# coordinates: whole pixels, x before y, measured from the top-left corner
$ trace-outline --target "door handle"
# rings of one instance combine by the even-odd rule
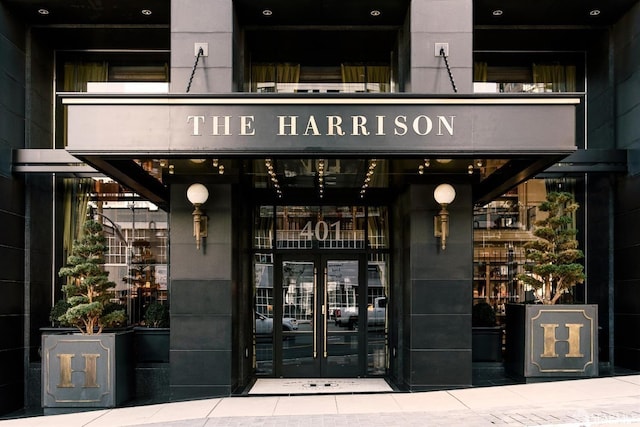
[[[327,269],[325,266],[324,271],[324,280],[323,303],[323,347],[324,351],[323,353],[325,360],[328,356],[327,347],[327,331],[328,323],[327,319],[329,310],[327,305],[328,285],[328,276]]]
[[[316,359],[317,357],[317,319],[313,319],[316,317],[315,304],[315,300],[317,297],[317,268],[314,268],[313,290],[314,304],[311,306],[315,308],[312,315],[313,331],[313,358]]]

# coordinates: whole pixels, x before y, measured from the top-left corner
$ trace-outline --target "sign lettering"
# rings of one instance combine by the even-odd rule
[[[390,118],[384,115],[378,115],[370,117],[363,115],[353,115],[346,117],[335,115],[317,116],[279,115],[274,118],[273,129],[276,136],[335,136],[339,137],[348,136],[386,136],[388,127],[396,137],[408,135],[421,136],[433,135],[438,136],[454,136],[454,115],[447,116],[441,115],[433,117],[422,115],[411,117],[400,115]],[[187,122],[191,130],[190,136],[232,136],[236,135],[245,136],[257,136],[257,124],[256,117],[252,115],[228,116],[187,115]]]
[[[332,239],[337,241],[341,240],[340,220],[330,224],[322,220],[316,223],[315,228],[310,220],[308,221],[298,235],[305,240],[313,240],[314,238],[319,241],[325,241],[331,237]],[[331,229],[333,229],[333,236],[330,236]]]
[[[57,387],[62,388],[73,388],[75,387],[72,381],[72,374],[75,372],[80,372],[84,373],[84,388],[97,388],[101,387],[97,383],[97,358],[101,356],[98,354],[83,354],[85,368],[82,370],[72,370],[72,362],[76,355],[72,354],[61,353],[57,355],[60,362],[60,377]]]
[[[559,342],[567,342],[569,347],[568,352],[563,356],[574,358],[580,358],[585,356],[580,351],[580,329],[585,325],[581,324],[568,323],[564,325],[568,331],[568,340],[562,340],[556,338],[556,331],[559,325],[560,324],[539,324],[543,329],[544,347],[541,357],[546,358],[556,358],[560,356],[556,352],[556,344]]]

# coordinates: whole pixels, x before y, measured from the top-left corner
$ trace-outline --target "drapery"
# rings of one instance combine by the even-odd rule
[[[83,225],[86,219],[88,207],[89,194],[93,185],[93,180],[90,178],[84,178],[80,179],[74,178],[65,178],[63,181],[64,188],[63,203],[63,246],[65,263],[67,257],[71,252],[74,241],[80,239],[83,231]]]
[[[300,76],[300,64],[286,63],[279,63],[277,64],[253,64],[251,68],[251,92],[277,92],[277,83],[298,83]]]
[[[541,83],[546,85],[550,88],[552,92],[576,92],[576,67],[572,65],[548,64],[533,64],[533,75],[534,83]]]
[[[354,64],[341,64],[342,82],[346,84],[353,83],[357,83],[362,84],[363,90],[367,92],[390,92],[390,66],[378,66]]]
[[[486,62],[474,62],[474,82],[487,82],[487,71],[488,67]]]
[[[108,63],[104,62],[69,62],[64,65],[64,74],[63,91],[72,92],[87,92],[87,82],[104,82],[108,80]]]
[[[64,190],[63,197],[63,252],[64,260],[71,253],[73,242],[81,237],[84,222],[85,222],[88,209],[89,194],[93,185],[93,180],[89,178],[64,178],[63,183]],[[63,92],[86,92],[88,82],[104,82],[108,80],[108,64],[104,62],[69,62],[64,64]],[[66,125],[68,121],[65,109],[65,126],[64,133],[65,147],[67,132]]]

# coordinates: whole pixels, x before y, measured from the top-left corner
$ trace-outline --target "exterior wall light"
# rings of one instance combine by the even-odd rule
[[[207,189],[203,184],[195,183],[190,186],[187,190],[187,199],[194,205],[193,218],[193,231],[196,241],[196,246],[198,250],[200,248],[201,239],[207,237],[208,233],[208,218],[200,208],[208,199],[209,193]]]
[[[447,210],[447,206],[454,201],[456,194],[454,187],[449,184],[439,184],[434,191],[434,198],[441,207],[441,209],[438,215],[434,217],[434,236],[441,239],[441,244],[442,250],[446,250],[446,242],[449,232],[449,213]]]

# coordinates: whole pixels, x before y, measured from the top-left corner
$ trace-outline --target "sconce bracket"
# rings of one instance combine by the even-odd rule
[[[208,216],[204,215],[200,215],[200,237],[208,237]]]
[[[441,226],[442,222],[440,217],[437,215],[435,215],[434,218],[434,237],[441,237],[442,233],[441,230]]]

